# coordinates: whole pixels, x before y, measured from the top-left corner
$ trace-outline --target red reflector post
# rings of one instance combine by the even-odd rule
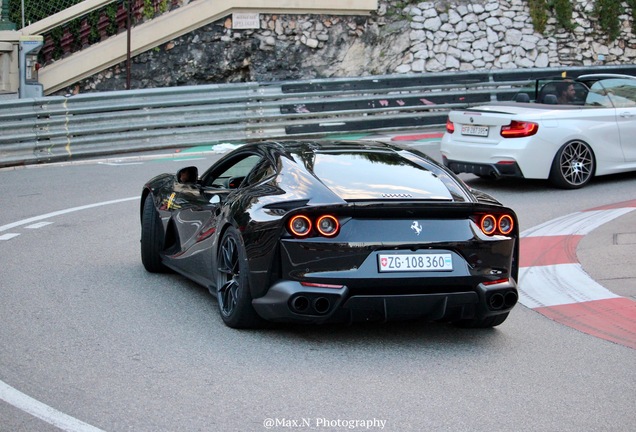
[[[340,289],[344,287],[344,285],[326,284],[322,283],[302,282],[301,281],[301,285],[306,287],[323,288],[336,289]]]
[[[506,283],[510,281],[509,280],[508,278],[504,279],[501,279],[493,281],[486,281],[482,283],[485,285],[493,285],[502,283]]]

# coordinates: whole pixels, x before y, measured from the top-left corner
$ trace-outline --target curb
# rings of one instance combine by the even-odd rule
[[[636,209],[636,200],[632,200],[575,213],[551,220],[521,233],[520,254],[520,274],[519,279],[520,303],[555,321],[590,335],[632,348],[636,350],[636,302],[629,298],[618,296],[595,281],[584,271],[576,255],[577,246],[585,236],[600,226],[607,223]]]

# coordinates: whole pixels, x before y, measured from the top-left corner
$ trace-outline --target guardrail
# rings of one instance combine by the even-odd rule
[[[0,102],[0,167],[67,160],[84,157],[160,149],[307,136],[321,136],[336,133],[439,127],[445,123],[448,110],[496,100],[510,100],[519,88],[541,77],[559,76],[564,72],[573,77],[586,73],[622,73],[636,75],[636,66],[602,66],[591,68],[534,69],[481,72],[432,73],[413,75],[395,75],[264,83],[223,84],[83,94],[69,97],[60,96]]]

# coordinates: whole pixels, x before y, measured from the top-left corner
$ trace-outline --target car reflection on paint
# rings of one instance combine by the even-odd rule
[[[208,288],[217,297],[220,314],[226,325],[236,328],[254,328],[268,321],[314,323],[417,319],[452,322],[466,327],[490,327],[502,324],[517,301],[518,233],[516,213],[489,196],[470,188],[439,163],[412,149],[392,144],[366,142],[292,141],[248,144],[228,154],[199,176],[196,167],[187,167],[174,174],[161,174],[144,185],[141,199],[141,258],[148,272],[175,271]]]

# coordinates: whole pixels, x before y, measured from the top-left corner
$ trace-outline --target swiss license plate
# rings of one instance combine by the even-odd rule
[[[461,129],[461,135],[479,136],[486,137],[488,136],[489,128],[486,126],[463,125]]]
[[[380,272],[398,272],[421,271],[452,271],[453,269],[451,253],[439,253],[437,254],[431,253],[429,254],[378,254],[378,266]]]

